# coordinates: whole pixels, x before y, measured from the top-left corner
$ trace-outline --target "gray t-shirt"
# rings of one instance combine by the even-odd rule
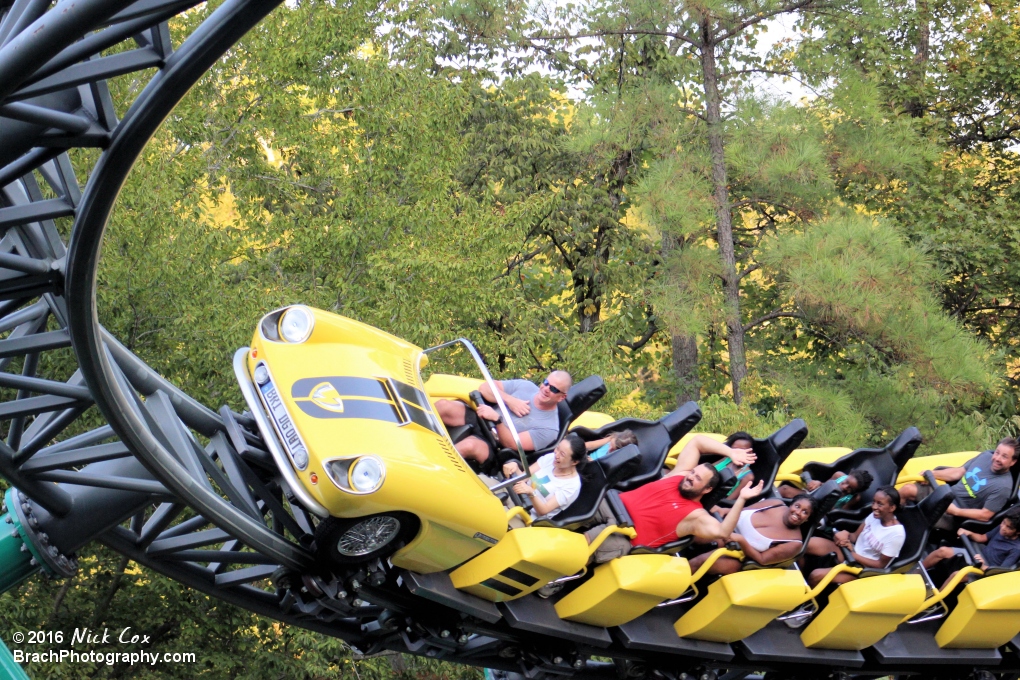
[[[965,476],[950,487],[957,507],[967,509],[986,509],[997,512],[1003,508],[1011,495],[1014,480],[1008,470],[1000,474],[995,474],[991,471],[992,451],[986,451],[964,464]]]
[[[529,432],[536,450],[544,449],[555,443],[559,433],[559,421],[556,409],[546,411],[538,409],[534,403],[534,397],[539,393],[539,388],[530,381],[521,379],[502,381],[503,390],[510,395],[529,402],[531,406],[530,413],[523,417],[517,417],[511,410],[510,415],[514,425],[519,433],[524,432]]]

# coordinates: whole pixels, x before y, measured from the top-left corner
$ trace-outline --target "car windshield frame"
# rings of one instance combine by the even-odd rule
[[[471,342],[462,337],[422,350],[422,356],[457,345],[462,345],[468,352],[478,367],[486,383],[494,395],[497,406],[504,423],[510,432],[516,446],[523,474],[503,481],[489,489],[495,491],[511,485],[529,476],[529,464],[518,433],[494,380],[477,350]],[[419,358],[418,372],[420,376],[422,366]]]

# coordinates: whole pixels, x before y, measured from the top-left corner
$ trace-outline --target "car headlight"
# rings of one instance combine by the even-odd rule
[[[308,339],[314,327],[314,318],[308,309],[302,306],[296,306],[288,309],[281,317],[279,323],[279,332],[281,337],[289,343],[301,343]]]
[[[349,470],[348,481],[353,490],[360,493],[370,493],[376,491],[381,485],[385,476],[385,466],[379,458],[372,456],[365,456],[356,460]]]
[[[259,385],[265,385],[269,381],[270,377],[268,370],[265,365],[260,363],[256,367],[254,374],[255,382]]]

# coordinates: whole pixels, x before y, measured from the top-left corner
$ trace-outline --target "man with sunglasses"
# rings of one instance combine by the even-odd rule
[[[550,373],[540,386],[523,379],[495,381],[496,387],[506,405],[523,447],[527,452],[543,449],[554,444],[559,434],[560,426],[556,406],[566,398],[573,380],[567,371],[557,370]],[[490,455],[489,445],[480,438],[472,435],[454,444],[463,458],[481,465],[487,461]],[[465,424],[467,406],[463,402],[451,400],[438,400],[435,404],[437,412],[444,423],[449,427],[456,427]],[[476,414],[480,419],[495,422],[500,443],[507,448],[515,450],[516,446],[508,427],[503,423],[498,410],[486,405],[477,407]],[[495,402],[495,396],[487,383],[482,383],[478,389],[486,401]]]

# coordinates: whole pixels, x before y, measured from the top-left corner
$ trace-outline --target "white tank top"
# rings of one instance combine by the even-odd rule
[[[759,511],[766,510],[780,506],[771,506],[767,507],[754,509],[746,509],[741,512],[735,527],[735,531],[743,536],[754,549],[760,552],[763,552],[771,547],[775,543],[781,543],[799,541],[799,539],[774,539],[763,535],[752,523],[752,515]]]

